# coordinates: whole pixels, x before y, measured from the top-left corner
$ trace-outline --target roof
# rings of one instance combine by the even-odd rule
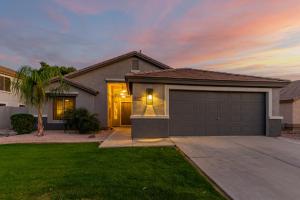
[[[280,100],[282,101],[295,100],[300,99],[300,80],[296,80],[298,81],[294,81],[290,83],[290,84],[285,87],[281,89],[280,94]]]
[[[114,63],[127,59],[132,57],[136,57],[153,64],[154,65],[162,69],[171,69],[171,67],[156,60],[147,56],[147,55],[141,53],[136,51],[132,51],[132,52],[127,53],[113,58],[90,66],[76,71],[66,75],[66,77],[71,78],[79,76],[86,73]]]
[[[8,76],[15,77],[16,73],[15,71],[9,68],[2,66],[0,66],[0,74],[3,74]]]
[[[262,77],[253,76],[220,72],[188,68],[178,68],[176,69],[161,70],[159,71],[157,70],[148,72],[132,73],[126,75],[126,80],[130,80],[130,81],[134,82],[142,81],[142,79],[147,80],[152,80],[156,81],[161,80],[167,80],[171,82],[175,80],[183,83],[188,80],[190,83],[194,82],[219,82],[223,83],[228,82],[235,82],[237,83],[246,82],[250,84],[253,83],[260,83],[261,85],[274,84],[281,88],[291,82],[290,81],[281,79]]]
[[[82,90],[86,92],[95,96],[99,93],[99,92],[93,89],[82,84],[78,82],[64,77],[63,80],[66,84],[67,82],[67,84]],[[56,79],[52,79],[51,83],[54,83],[60,81],[60,79],[58,78],[54,78]]]

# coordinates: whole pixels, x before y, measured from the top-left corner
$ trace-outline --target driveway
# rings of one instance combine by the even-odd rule
[[[205,173],[213,180],[230,196],[236,200],[293,200],[300,199],[300,144],[291,142],[287,140],[260,136],[220,136],[216,137],[177,137],[171,138],[176,145]]]

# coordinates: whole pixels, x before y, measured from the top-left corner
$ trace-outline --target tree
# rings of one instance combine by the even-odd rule
[[[58,66],[56,65],[52,66],[48,64],[47,63],[42,61],[41,63],[40,61],[41,68],[47,68],[51,67],[52,68],[56,68],[60,71],[62,75],[65,75],[72,72],[76,71],[76,68],[75,68],[71,66],[68,67],[64,66]]]
[[[44,130],[42,118],[42,114],[43,108],[48,98],[46,92],[47,88],[51,83],[51,79],[58,76],[61,80],[59,85],[56,89],[56,92],[63,88],[62,74],[59,68],[47,67],[42,67],[39,69],[35,69],[29,66],[22,66],[17,72],[16,77],[12,84],[12,90],[18,95],[19,95],[21,100],[27,105],[29,105],[36,109],[38,114],[38,127],[37,136],[41,136],[44,135]]]

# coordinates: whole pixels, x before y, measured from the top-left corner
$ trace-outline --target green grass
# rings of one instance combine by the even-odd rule
[[[175,148],[170,147],[160,148],[131,148],[99,149],[97,144],[87,144],[28,144],[0,145],[0,199],[85,199],[160,199],[164,200],[171,199],[204,199],[202,200],[224,199],[182,156]]]

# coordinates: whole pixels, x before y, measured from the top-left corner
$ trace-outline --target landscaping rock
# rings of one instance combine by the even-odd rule
[[[16,132],[12,130],[4,129],[5,130],[0,130],[0,137],[6,137],[16,135],[18,134]]]

